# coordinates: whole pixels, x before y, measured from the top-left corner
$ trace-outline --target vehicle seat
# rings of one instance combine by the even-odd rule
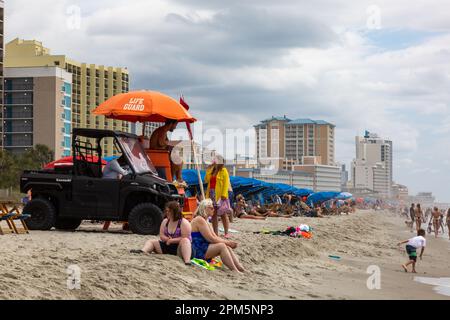
[[[146,149],[146,153],[150,158],[157,172],[160,177],[167,180],[168,181],[173,181],[172,173],[171,168],[170,156],[169,151],[163,150],[154,150]]]
[[[95,178],[102,178],[103,175],[102,170],[102,165],[97,163],[93,163],[82,161],[78,161],[77,164],[78,173],[81,175],[90,177]]]

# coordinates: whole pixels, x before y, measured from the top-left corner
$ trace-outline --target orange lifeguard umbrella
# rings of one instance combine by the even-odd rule
[[[164,122],[168,119],[172,119],[181,122],[192,123],[196,121],[182,105],[174,99],[161,93],[153,91],[134,91],[126,93],[119,94],[107,100],[98,106],[93,112],[96,115],[103,115],[108,118],[133,122]]]
[[[194,154],[194,159],[196,159],[196,154],[192,132],[190,124],[198,121],[188,113],[189,106],[182,97],[179,102],[172,98],[159,92],[151,91],[135,91],[126,93],[119,94],[107,100],[98,106],[93,112],[96,115],[102,115],[108,118],[132,122],[144,122],[143,133],[145,130],[145,122],[164,122],[169,119],[175,120],[179,122],[186,122]],[[202,181],[200,173],[200,169],[196,163],[197,170],[200,183],[201,193],[205,199]]]

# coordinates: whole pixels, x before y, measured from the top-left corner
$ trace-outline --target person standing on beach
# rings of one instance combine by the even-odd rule
[[[421,225],[423,221],[423,212],[420,204],[417,204],[416,208],[415,209],[415,215],[416,229],[418,232],[421,228]]]
[[[420,257],[419,255],[421,261],[426,245],[426,241],[425,237],[426,233],[424,229],[419,229],[417,236],[407,240],[398,243],[398,245],[406,244],[406,251],[408,255],[409,259],[408,263],[401,265],[405,272],[408,272],[408,266],[412,264],[412,273],[417,273],[415,267],[417,260],[417,249],[421,248]]]
[[[206,198],[212,199],[215,210],[215,213],[212,217],[212,221],[213,229],[216,235],[219,236],[218,217],[220,216],[224,229],[224,237],[229,239],[229,219],[228,214],[223,212],[222,208],[228,207],[231,212],[231,207],[229,197],[229,188],[230,180],[228,171],[224,166],[224,159],[220,156],[216,156],[212,165],[206,170],[205,181],[208,185],[206,194]]]
[[[411,226],[411,231],[413,231],[413,227],[415,220],[415,205],[416,204],[412,203],[410,209],[409,209],[411,221],[412,221]]]
[[[440,225],[441,214],[438,208],[436,207],[434,207],[434,209],[432,213],[433,225],[436,239],[438,236]]]
[[[450,209],[448,209],[446,219],[446,224],[448,228],[449,239],[450,241]]]

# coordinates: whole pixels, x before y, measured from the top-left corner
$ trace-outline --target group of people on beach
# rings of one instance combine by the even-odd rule
[[[160,240],[148,240],[141,250],[131,250],[131,253],[137,253],[152,254],[150,253],[177,255],[181,257],[186,265],[190,265],[193,258],[209,261],[219,256],[223,263],[231,270],[239,273],[246,271],[233,251],[238,246],[237,242],[219,237],[214,231],[208,220],[213,217],[215,210],[212,199],[205,199],[200,204],[196,212],[195,217],[191,222],[183,218],[180,206],[178,202],[169,202],[166,207],[165,212],[166,216],[161,225],[160,230]]]
[[[162,223],[160,229],[160,240],[151,240],[147,241],[141,250],[131,250],[132,253],[143,253],[148,254],[153,253],[178,255],[182,258],[186,265],[190,265],[193,258],[209,261],[219,256],[222,261],[230,270],[240,273],[246,271],[233,251],[238,246],[237,242],[230,240],[229,229],[229,215],[232,211],[230,203],[230,189],[231,185],[228,172],[220,158],[218,156],[207,170],[205,180],[208,184],[206,195],[206,199],[201,199],[197,209],[191,222],[184,218],[183,219],[182,210],[178,202],[170,202],[166,205],[165,212],[165,218]],[[225,233],[223,238],[219,236],[219,228],[218,223],[219,217],[223,224]]]
[[[420,204],[421,203],[416,204],[412,203],[409,209],[409,216],[406,208],[403,209],[402,214],[410,219],[407,223],[410,227],[412,232],[415,224],[416,230],[417,232],[422,228],[422,224],[426,224],[428,221],[428,233],[434,232],[436,237],[438,237],[439,231],[442,230],[442,234],[445,234],[445,226],[447,226],[449,238],[450,240],[450,208],[446,211],[442,209],[440,210],[438,207],[428,208],[424,212]]]
[[[421,249],[419,257],[421,261],[426,245],[426,230],[421,226],[428,221],[428,234],[434,232],[436,239],[441,229],[443,235],[445,232],[444,224],[448,227],[449,240],[450,238],[450,207],[447,211],[437,208],[439,207],[427,208],[424,213],[420,203],[416,204],[412,203],[409,210],[405,208],[401,209],[401,215],[410,218],[410,221],[405,221],[410,227],[412,232],[415,224],[417,234],[416,236],[404,241],[399,242],[398,245],[406,244],[406,251],[409,261],[401,266],[405,272],[408,272],[408,266],[412,265],[412,272],[416,274],[417,250]]]

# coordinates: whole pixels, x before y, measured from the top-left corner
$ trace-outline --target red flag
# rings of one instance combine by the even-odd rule
[[[180,103],[188,112],[190,108],[190,106],[185,102],[184,97],[184,96],[181,96],[180,99]]]
[[[181,95],[180,99],[180,103],[188,112],[190,108],[190,107],[185,101],[183,95]],[[190,140],[193,141],[193,136],[192,132],[191,125],[190,123],[186,122],[187,129],[189,134]]]

